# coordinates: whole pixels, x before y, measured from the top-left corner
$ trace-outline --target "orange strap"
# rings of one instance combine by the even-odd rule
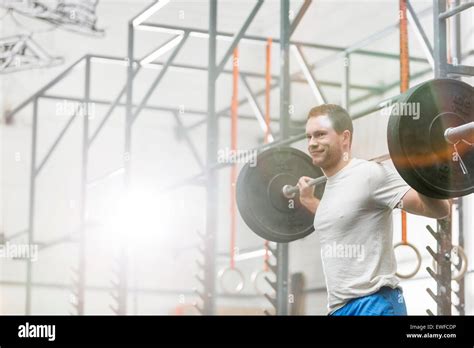
[[[403,94],[409,87],[409,63],[408,40],[407,12],[406,9],[406,0],[400,0],[400,55],[400,90]]]
[[[272,38],[268,38],[266,48],[266,57],[265,80],[265,84],[266,88],[265,93],[265,124],[266,126],[264,139],[264,143],[268,143],[269,139],[270,131],[270,102],[271,80],[271,58]],[[269,242],[265,240],[264,246],[265,250],[264,261],[264,271],[268,271],[268,267],[267,262],[269,258]]]
[[[406,0],[399,0],[399,7],[400,25],[399,29],[400,33],[400,92],[403,93],[409,88],[409,78],[410,74],[409,69],[408,36],[407,15]],[[407,242],[407,214],[403,209],[401,212],[402,240],[405,245]]]
[[[235,48],[233,54],[233,88],[231,106],[231,149],[232,153],[236,153],[237,149],[237,131],[238,109],[238,82],[239,72],[238,63],[239,57],[238,48]],[[230,263],[232,270],[235,266],[235,251],[236,229],[236,191],[237,169],[236,163],[231,168],[231,212],[230,210],[231,220]]]
[[[268,143],[268,139],[270,134],[270,102],[271,80],[271,58],[272,38],[268,38],[266,48],[266,63],[265,84],[266,88],[265,93],[265,122],[266,126],[265,133],[264,143]]]

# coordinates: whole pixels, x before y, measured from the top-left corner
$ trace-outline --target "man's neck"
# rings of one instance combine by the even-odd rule
[[[323,169],[322,170],[324,174],[326,177],[330,177],[336,174],[341,170],[347,165],[349,164],[352,158],[352,157],[350,154],[347,159],[341,158],[339,162],[335,165],[329,168]]]

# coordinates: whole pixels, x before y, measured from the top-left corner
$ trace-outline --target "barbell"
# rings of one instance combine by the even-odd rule
[[[399,97],[396,104],[392,106],[387,132],[387,139],[390,156],[398,173],[413,189],[429,197],[440,199],[464,196],[474,192],[474,147],[474,94],[473,87],[460,81],[451,79],[435,79],[423,83],[410,89]],[[314,166],[310,157],[302,151],[287,147],[275,147],[258,154],[255,165],[248,163],[244,165],[237,180],[236,196],[238,209],[244,221],[256,234],[265,239],[276,242],[289,242],[305,237],[314,231],[314,215],[310,212],[295,198],[300,189],[295,185],[301,176],[313,177],[307,184],[315,187],[314,194],[319,199],[323,195],[326,178],[318,167]]]

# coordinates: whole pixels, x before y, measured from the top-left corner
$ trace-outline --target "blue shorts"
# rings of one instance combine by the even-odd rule
[[[405,303],[402,290],[398,288],[393,289],[389,287],[382,287],[379,291],[373,294],[351,300],[342,307],[329,315],[334,316],[403,316],[407,315]]]

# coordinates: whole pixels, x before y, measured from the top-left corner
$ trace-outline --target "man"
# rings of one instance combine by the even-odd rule
[[[383,164],[351,157],[351,147],[353,131],[352,121],[346,110],[336,105],[326,104],[310,109],[306,126],[309,152],[315,165],[321,168],[327,180],[323,197],[319,200],[313,196],[313,187],[308,186],[309,177],[301,177],[298,183],[301,203],[309,210],[315,213],[314,226],[321,242],[321,254],[328,294],[328,307],[330,315],[406,315],[406,309],[399,279],[395,276],[396,262],[392,244],[392,210],[398,206],[410,213],[438,219],[448,216],[450,212],[449,201],[429,198],[410,188],[393,169]]]

